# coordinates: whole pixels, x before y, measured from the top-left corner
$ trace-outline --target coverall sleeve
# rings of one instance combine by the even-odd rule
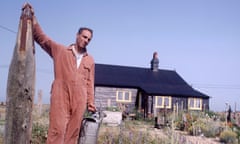
[[[94,62],[91,66],[90,73],[88,81],[87,94],[87,104],[89,105],[90,104],[94,104],[94,79],[95,75],[94,77],[95,71],[95,66]]]
[[[57,48],[59,48],[58,44],[52,40],[44,33],[42,29],[38,23],[37,23],[33,25],[33,32],[34,40],[41,46],[43,50],[47,52],[51,57],[54,57],[57,53],[58,52]]]

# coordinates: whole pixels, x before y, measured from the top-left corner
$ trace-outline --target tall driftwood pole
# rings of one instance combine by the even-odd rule
[[[31,138],[32,122],[32,112],[34,99],[35,87],[35,53],[33,36],[32,19],[32,14],[30,10],[30,5],[27,5],[23,10],[22,8],[22,13],[20,19],[19,26],[16,43],[8,75],[7,88],[7,92],[6,105],[7,103],[6,112],[6,120],[5,129],[4,144],[26,144],[30,143]]]

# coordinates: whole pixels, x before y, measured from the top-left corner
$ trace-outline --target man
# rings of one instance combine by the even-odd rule
[[[93,33],[92,29],[86,28],[80,28],[76,35],[76,42],[68,47],[62,45],[54,41],[45,35],[37,21],[32,7],[28,4],[25,4],[23,8],[30,7],[33,17],[33,32],[34,40],[52,57],[54,64],[54,79],[51,90],[49,130],[48,131],[47,144],[75,144],[78,138],[80,129],[80,125],[86,108],[90,111],[96,111],[94,104],[94,74],[95,66],[93,58],[87,53],[86,47],[92,39]]]

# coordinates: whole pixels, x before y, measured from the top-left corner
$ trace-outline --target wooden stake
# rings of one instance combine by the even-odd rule
[[[31,138],[32,122],[32,112],[34,100],[35,86],[35,54],[33,34],[32,19],[32,15],[30,9],[30,5],[24,8],[26,9],[22,9],[22,13],[20,19],[19,26],[16,43],[8,75],[7,87],[6,110],[6,116],[5,133],[4,144],[26,144],[30,143]]]

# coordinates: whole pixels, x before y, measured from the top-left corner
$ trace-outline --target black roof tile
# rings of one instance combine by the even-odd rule
[[[101,64],[96,64],[95,67],[95,85],[98,86],[119,87],[128,88],[137,88],[142,90],[146,93],[150,95],[164,95],[193,97],[199,97],[208,98],[210,97],[194,89],[184,81],[184,80],[176,71],[168,70],[164,70],[160,69],[156,72],[153,71],[149,68],[132,67],[126,66],[111,65]]]

